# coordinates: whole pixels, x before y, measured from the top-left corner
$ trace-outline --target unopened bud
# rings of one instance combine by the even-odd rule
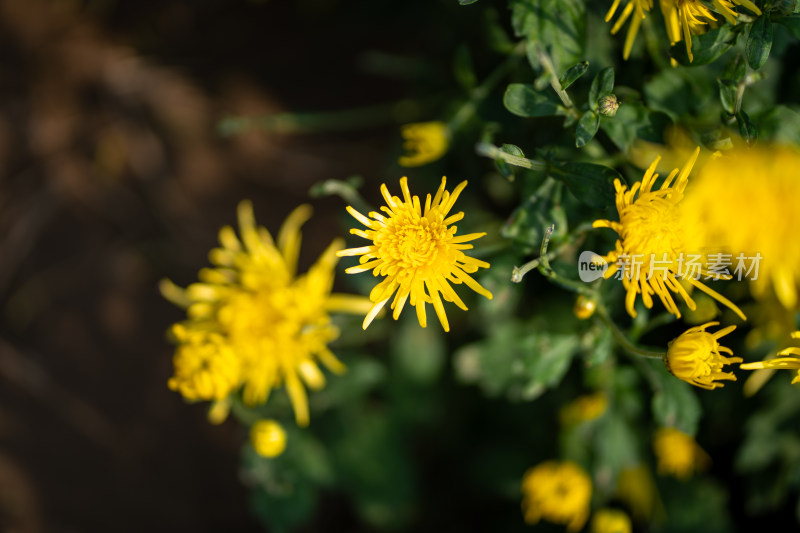
[[[583,320],[590,318],[594,313],[597,306],[596,301],[587,297],[584,295],[579,295],[575,303],[573,310],[575,315],[578,319]]]
[[[604,96],[598,100],[598,109],[599,113],[605,116],[609,117],[613,117],[616,113],[620,105],[617,98],[613,93],[608,95]]]

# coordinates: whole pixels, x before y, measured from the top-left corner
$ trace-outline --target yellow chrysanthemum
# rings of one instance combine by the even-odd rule
[[[403,147],[408,154],[401,157],[397,160],[401,166],[408,167],[422,166],[440,158],[446,153],[449,143],[449,131],[446,124],[438,121],[413,123],[402,125],[401,134],[404,139]]]
[[[795,312],[799,307],[800,269],[800,247],[792,245],[800,232],[800,210],[797,203],[800,198],[800,153],[796,148],[766,145],[751,148],[737,146],[723,155],[711,159],[701,167],[686,192],[686,199],[680,213],[683,225],[695,230],[686,234],[686,245],[694,250],[721,253],[720,258],[725,260],[736,278],[749,280],[752,293],[757,300],[766,301],[773,292],[788,311]]]
[[[684,40],[689,61],[693,60],[691,35],[704,33],[707,23],[716,21],[713,14],[700,0],[660,0],[661,9],[665,20],[668,37],[672,45]]]
[[[637,316],[634,307],[637,294],[641,294],[644,305],[649,309],[653,303],[652,295],[657,295],[667,310],[680,319],[681,315],[671,293],[679,294],[690,309],[696,309],[694,301],[678,280],[682,279],[730,308],[742,318],[747,319],[736,305],[689,274],[687,260],[689,255],[684,244],[685,231],[679,220],[678,204],[683,198],[689,174],[699,153],[698,147],[681,170],[674,169],[664,181],[659,189],[653,190],[658,175],[655,171],[660,158],[656,157],[646,172],[641,182],[637,182],[630,190],[617,179],[614,182],[619,222],[607,220],[595,220],[594,228],[606,227],[615,230],[621,237],[616,243],[616,248],[603,257],[610,265],[603,276],[608,279],[622,269],[621,276],[626,292],[626,310],[633,317]],[[694,265],[696,274],[711,274],[701,265]],[[717,276],[725,280],[729,276]]]
[[[411,195],[407,185],[407,178],[399,180],[404,199],[390,195],[385,184],[381,184],[381,191],[387,205],[380,208],[386,215],[371,211],[368,218],[348,205],[348,212],[369,229],[350,229],[351,233],[372,241],[372,245],[339,251],[338,256],[360,256],[359,265],[347,269],[346,273],[358,273],[372,270],[374,276],[384,276],[383,280],[371,290],[370,299],[374,304],[363,322],[364,330],[394,294],[391,306],[396,321],[408,299],[416,309],[420,326],[426,327],[426,305],[431,302],[445,331],[450,331],[442,300],[453,302],[462,309],[468,309],[450,285],[463,283],[476,292],[490,299],[493,295],[470,276],[480,268],[488,268],[489,264],[466,255],[463,251],[474,247],[466,242],[481,238],[486,233],[475,233],[457,236],[457,227],[452,225],[463,218],[463,211],[447,216],[467,182],[463,182],[451,193],[445,190],[445,177],[433,199],[427,194],[423,212],[419,197]]]
[[[327,344],[338,336],[338,330],[331,322],[329,311],[339,311],[360,314],[369,309],[370,303],[362,297],[331,294],[337,250],[342,247],[342,240],[335,240],[305,275],[295,275],[301,239],[300,227],[310,216],[310,207],[304,205],[292,212],[280,230],[276,246],[266,228],[256,226],[251,203],[243,200],[238,209],[241,242],[231,227],[223,227],[219,236],[222,246],[211,251],[210,260],[216,266],[199,271],[199,281],[183,290],[166,280],[160,285],[164,296],[187,310],[188,319],[171,328],[177,346],[174,361],[176,374],[167,384],[189,400],[223,400],[232,392],[241,388],[244,402],[249,405],[264,403],[272,389],[285,385],[299,425],[308,425],[309,417],[305,386],[316,390],[324,386],[326,380],[317,363],[321,362],[333,372],[341,373],[345,366],[327,349]],[[214,418],[224,418],[219,412]]]
[[[590,421],[600,417],[607,411],[608,400],[606,395],[602,391],[588,395],[579,396],[560,410],[560,417],[562,424],[568,425],[580,422]]]
[[[522,506],[525,521],[530,524],[535,524],[542,518],[554,523],[566,525],[568,531],[575,532],[581,529],[589,516],[592,491],[592,484],[589,475],[577,464],[570,462],[547,461],[528,470],[523,477],[522,484],[523,499]]]
[[[719,325],[719,322],[709,322],[700,326],[691,328],[670,342],[664,361],[667,368],[673,375],[690,384],[709,390],[723,387],[724,383],[719,383],[718,380],[727,380],[736,381],[736,376],[731,372],[723,372],[723,367],[730,364],[743,362],[742,358],[722,356],[721,352],[732,355],[732,351],[728,348],[720,345],[718,339],[734,330],[737,326],[729,326],[714,333],[704,331],[707,327]]]
[[[798,370],[797,374],[792,381],[793,384],[800,382],[800,347],[789,347],[778,352],[777,357],[763,361],[740,364],[740,368],[746,370],[751,370],[774,369],[774,370],[783,369]],[[800,330],[791,334],[792,339],[800,339]]]
[[[251,444],[257,453],[263,457],[272,458],[282,454],[286,447],[287,437],[284,428],[277,422],[273,420],[263,419],[254,423],[251,428],[250,435]]]
[[[635,39],[642,21],[645,19],[646,15],[652,8],[653,4],[653,0],[628,0],[628,2],[611,30],[611,35],[616,34],[627,20],[633,14],[628,30],[623,51],[623,59],[628,60]],[[620,3],[620,0],[615,0],[604,18],[607,23],[612,19]]]
[[[711,461],[706,453],[696,442],[694,438],[674,428],[666,427],[657,430],[654,436],[653,447],[658,463],[658,472],[662,475],[670,475],[682,479],[686,479],[692,476],[695,471],[705,469]]]
[[[622,511],[614,509],[600,509],[594,513],[591,523],[591,533],[631,533],[632,529],[632,525],[630,519],[627,514]]]

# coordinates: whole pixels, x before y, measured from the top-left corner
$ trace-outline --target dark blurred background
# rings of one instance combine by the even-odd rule
[[[360,174],[371,182],[383,181],[399,152],[398,122],[429,118],[439,88],[450,83],[451,72],[437,68],[439,58],[449,62],[456,35],[465,35],[476,16],[451,1],[398,2],[345,0],[259,1],[231,0],[142,1],[100,0],[1,0],[0,5],[0,443],[0,531],[258,531],[237,475],[237,456],[245,435],[234,421],[215,428],[206,422],[204,406],[190,406],[166,387],[173,355],[164,331],[182,315],[157,293],[157,281],[166,276],[185,286],[205,264],[220,225],[234,223],[235,206],[242,197],[255,201],[257,221],[274,231],[293,206],[307,200],[312,183]],[[290,111],[333,111],[385,104],[370,120],[307,131],[281,132],[250,129],[228,138],[217,133],[219,121],[227,116],[259,116]],[[316,213],[304,247],[308,262],[336,235],[343,202],[335,197],[314,200]]]

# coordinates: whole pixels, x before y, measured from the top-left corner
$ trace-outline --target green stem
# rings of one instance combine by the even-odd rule
[[[558,74],[550,57],[541,46],[535,46],[535,52],[537,59],[542,66],[549,79],[550,85],[559,97],[567,111],[577,119],[579,119],[581,115],[580,111],[576,108],[568,94],[563,88],[560,82]]]
[[[491,144],[483,142],[476,143],[475,149],[477,154],[483,156],[493,159],[500,159],[511,165],[524,168],[540,171],[547,169],[547,164],[541,161],[524,158],[510,154]]]
[[[664,359],[664,352],[645,350],[634,345],[616,325],[610,318],[602,305],[598,305],[597,314],[600,318],[609,328],[618,344],[627,352],[630,354],[649,359]]]
[[[366,214],[375,210],[359,193],[355,186],[346,181],[330,179],[314,184],[309,192],[312,197],[316,197],[334,195],[341,197],[345,202],[360,212]]]

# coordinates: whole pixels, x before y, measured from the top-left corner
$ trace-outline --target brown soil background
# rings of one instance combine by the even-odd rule
[[[0,452],[0,532],[87,531],[258,531],[246,508],[245,493],[237,477],[237,455],[244,436],[233,421],[217,428],[206,423],[204,407],[188,405],[166,387],[172,354],[164,330],[182,314],[158,295],[157,280],[167,276],[182,285],[191,282],[216,240],[217,228],[234,221],[236,203],[244,197],[254,200],[258,221],[273,231],[316,181],[358,174],[377,179],[399,144],[395,124],[347,133],[284,135],[256,131],[225,139],[214,133],[217,122],[227,114],[255,116],[291,109],[312,110],[340,109],[390,101],[404,95],[396,83],[364,74],[356,65],[356,54],[371,43],[396,43],[398,35],[352,17],[357,9],[338,1],[250,2],[242,0],[153,2],[0,0]],[[326,197],[314,201],[316,213],[306,232],[305,261],[311,260],[337,232],[342,201]]]

